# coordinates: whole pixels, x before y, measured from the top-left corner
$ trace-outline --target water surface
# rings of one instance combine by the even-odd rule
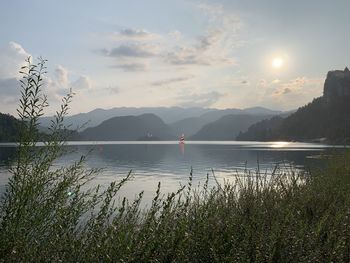
[[[183,145],[175,141],[140,142],[112,141],[104,141],[102,142],[68,142],[66,147],[72,152],[57,160],[55,166],[63,166],[78,160],[81,155],[87,155],[86,167],[97,168],[103,168],[100,174],[94,179],[93,183],[105,185],[114,180],[119,180],[126,176],[128,172],[132,171],[132,180],[123,188],[122,195],[132,198],[142,190],[146,191],[144,196],[149,199],[155,191],[157,183],[161,182],[163,193],[177,190],[180,185],[186,183],[192,169],[195,184],[205,181],[208,173],[213,184],[212,172],[220,182],[238,175],[243,175],[246,170],[255,171],[258,167],[262,172],[270,174],[277,164],[282,169],[291,169],[302,170],[325,162],[321,157],[336,151],[342,151],[343,147],[311,143],[282,142],[200,141],[187,142]],[[2,190],[9,177],[8,169],[15,156],[16,144],[4,143],[0,145],[0,186]],[[38,147],[43,146],[39,142]]]

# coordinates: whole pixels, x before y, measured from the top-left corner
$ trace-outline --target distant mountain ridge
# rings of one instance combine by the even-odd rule
[[[177,140],[181,134],[185,134],[186,139],[192,138],[207,125],[214,123],[225,116],[232,116],[236,121],[227,126],[221,126],[224,129],[219,133],[215,131],[216,135],[212,135],[207,130],[206,136],[198,138],[211,140],[212,138],[219,139],[224,139],[229,137],[223,135],[221,138],[215,137],[217,134],[232,133],[246,129],[247,124],[245,119],[254,120],[259,120],[272,115],[263,115],[267,113],[273,114],[282,113],[279,111],[275,111],[260,107],[245,109],[227,109],[221,110],[215,109],[195,108],[185,109],[177,107],[171,108],[120,108],[115,110],[120,114],[128,113],[129,111],[136,112],[151,110],[157,111],[169,118],[166,120],[181,119],[168,125],[160,117],[152,113],[146,113],[138,115],[115,116],[103,121],[94,127],[89,127],[79,132],[71,131],[68,139],[75,140]],[[64,125],[74,124],[71,128],[81,125],[81,123],[75,123],[75,118],[83,122],[87,117],[95,116],[97,119],[106,112],[107,110],[97,109],[86,114],[71,115]],[[49,129],[42,124],[51,125],[50,118],[41,118],[39,129],[44,139],[44,133],[48,133]],[[3,136],[2,140],[9,141],[14,139],[10,136],[11,132]],[[229,131],[225,131],[225,127],[233,130]],[[110,115],[113,111],[107,111]],[[235,139],[231,135],[229,139]],[[244,114],[246,112],[252,114]],[[191,117],[186,116],[196,115]],[[231,117],[226,117],[227,120]]]
[[[268,115],[274,115],[281,114],[281,111],[276,111],[261,107],[256,107],[244,109],[225,109],[203,108],[195,107],[191,108],[171,107],[143,107],[139,108],[131,107],[119,107],[121,108],[103,109],[96,109],[86,113],[81,113],[66,117],[65,121],[65,125],[73,125],[73,128],[81,126],[85,124],[84,128],[94,127],[111,118],[121,116],[136,116],[148,113],[154,114],[160,117],[165,123],[170,124],[189,118],[202,117],[204,125],[226,115],[233,114],[245,114]],[[49,126],[53,117],[44,117],[40,119],[41,126]]]
[[[212,109],[200,108],[190,108],[186,109],[178,107],[143,107],[139,108],[133,107],[118,107],[110,109],[95,109],[89,112],[85,113],[81,113],[69,116],[67,116],[65,120],[65,124],[68,125],[72,124],[75,126],[79,126],[84,125],[85,128],[94,127],[100,124],[104,121],[114,117],[129,116],[136,116],[144,114],[154,114],[160,117],[165,123],[169,123],[177,121],[184,118],[191,117],[197,117],[205,113],[212,111]],[[40,119],[41,125],[46,126],[50,124],[52,117],[45,117]]]

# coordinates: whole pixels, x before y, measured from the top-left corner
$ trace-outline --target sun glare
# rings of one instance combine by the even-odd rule
[[[284,62],[283,58],[279,57],[275,57],[272,61],[272,66],[277,69],[282,67],[284,63]]]

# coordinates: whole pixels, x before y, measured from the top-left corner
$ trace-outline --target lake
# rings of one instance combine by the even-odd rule
[[[288,170],[292,169],[301,170],[324,163],[321,155],[327,155],[335,151],[342,151],[344,147],[310,143],[286,142],[254,142],[220,141],[189,141],[182,145],[175,141],[139,142],[112,141],[108,142],[67,142],[69,153],[55,162],[56,166],[66,165],[78,159],[82,155],[87,155],[86,167],[103,168],[100,174],[94,179],[92,183],[105,185],[114,180],[119,180],[126,176],[131,169],[133,176],[120,193],[129,198],[134,198],[141,190],[145,191],[145,201],[150,200],[156,189],[157,183],[161,182],[162,192],[165,193],[177,190],[181,184],[186,184],[191,170],[193,170],[193,180],[196,185],[205,181],[207,174],[211,176],[210,182],[214,183],[212,172],[220,182],[238,176],[243,176],[246,169],[253,171],[259,167],[260,171],[270,174],[276,166],[283,170]],[[16,151],[16,145],[9,143],[0,143],[0,191],[2,191],[10,175],[8,169]]]

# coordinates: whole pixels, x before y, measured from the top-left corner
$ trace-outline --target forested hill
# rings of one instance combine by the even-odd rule
[[[239,140],[294,140],[298,141],[325,140],[334,143],[344,143],[349,142],[350,136],[350,73],[347,68],[343,71],[338,70],[329,72],[324,86],[324,95],[314,100],[310,103],[298,109],[295,113],[284,119],[278,118],[274,118],[260,122],[250,127],[247,132],[241,134],[236,138]]]
[[[18,142],[19,140],[21,124],[21,121],[17,119],[13,116],[8,114],[0,113],[0,142]],[[61,134],[62,138],[65,138],[69,140],[79,140],[79,134],[75,131],[65,129],[60,132],[62,133]],[[46,128],[39,126],[38,129],[38,140],[47,140],[48,138],[48,134],[49,130]]]
[[[250,115],[246,114],[244,115],[240,115],[230,114],[232,115],[227,115],[217,120],[206,125],[202,128],[195,134],[188,139],[193,140],[235,140],[236,136],[238,135],[240,131],[245,131],[248,127],[257,122],[271,117],[271,115]]]
[[[19,135],[19,128],[18,130],[19,125],[19,121],[14,117],[8,114],[6,114],[0,113],[0,142],[13,142],[18,141]]]
[[[137,140],[144,140],[148,139],[157,140],[172,140],[178,138],[172,134],[170,128],[157,116],[153,114],[144,114],[137,116],[125,116],[115,117],[107,120],[103,122],[99,125],[95,127],[89,128],[80,133],[80,138],[84,140],[128,140],[132,141]]]

